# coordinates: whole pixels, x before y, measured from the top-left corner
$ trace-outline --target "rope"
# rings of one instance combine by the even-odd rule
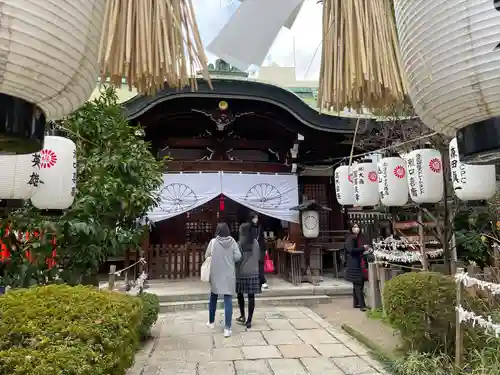
[[[142,264],[146,264],[147,263],[145,259],[141,257],[138,261],[133,264],[128,266],[121,270],[120,270],[113,272],[115,273],[111,272],[108,274],[110,275],[114,274],[116,276],[120,276],[122,272],[123,272],[131,268],[140,263]]]

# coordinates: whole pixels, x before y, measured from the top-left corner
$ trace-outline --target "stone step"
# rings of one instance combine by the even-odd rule
[[[352,287],[338,288],[339,287],[333,288],[328,287],[324,288],[320,287],[310,288],[299,288],[275,289],[272,288],[264,290],[261,295],[256,298],[300,297],[309,296],[348,296],[352,295]],[[195,292],[176,293],[168,294],[163,294],[157,293],[160,302],[184,302],[204,300],[208,298],[208,292],[203,292],[197,291]]]
[[[270,297],[265,294],[256,297],[256,306],[300,306],[311,307],[319,304],[323,304],[332,302],[332,297],[325,295],[315,295],[293,296]],[[206,294],[203,299],[197,300],[178,301],[172,302],[160,302],[160,313],[165,313],[186,310],[201,310],[208,309],[208,297]],[[223,309],[223,301],[220,297],[217,307],[219,309]],[[233,299],[233,307],[237,309],[237,303],[236,299]]]

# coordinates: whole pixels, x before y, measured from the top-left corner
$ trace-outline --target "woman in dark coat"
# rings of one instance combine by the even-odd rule
[[[364,297],[364,276],[362,270],[362,260],[366,251],[367,253],[370,249],[365,240],[357,223],[354,223],[350,232],[346,239],[345,246],[345,260],[346,266],[345,275],[345,279],[353,283],[353,304],[354,308],[359,308],[363,311],[367,310]]]
[[[267,289],[268,286],[264,271],[264,263],[266,251],[266,244],[264,235],[264,231],[262,225],[260,224],[258,214],[255,212],[251,212],[249,216],[249,222],[251,229],[252,236],[258,243],[260,249],[259,272],[259,276],[261,285],[263,289]]]

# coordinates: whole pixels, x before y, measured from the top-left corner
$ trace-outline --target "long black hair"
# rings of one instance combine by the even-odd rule
[[[239,231],[239,243],[242,251],[246,252],[247,251],[252,251],[254,242],[254,238],[251,231],[251,225],[248,223],[244,223],[240,226]]]
[[[228,225],[225,222],[221,222],[217,224],[215,235],[217,237],[227,237],[231,236],[231,233]]]

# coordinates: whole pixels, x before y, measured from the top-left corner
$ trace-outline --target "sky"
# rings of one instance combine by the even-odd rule
[[[270,50],[269,55],[262,65],[268,65],[271,61],[281,66],[289,67],[294,66],[294,40],[295,44],[296,75],[298,80],[317,80],[319,76],[321,54],[322,8],[315,0],[306,0],[291,30],[282,28]],[[194,6],[202,40],[205,46],[209,44],[228,20],[240,4],[238,0],[193,0]],[[218,58],[211,54],[207,53],[209,61],[213,62]]]

